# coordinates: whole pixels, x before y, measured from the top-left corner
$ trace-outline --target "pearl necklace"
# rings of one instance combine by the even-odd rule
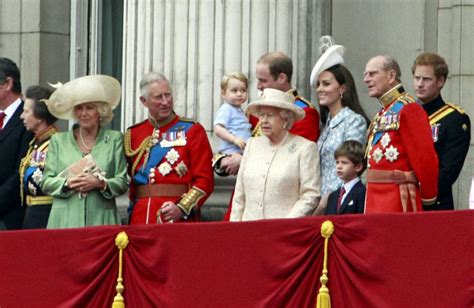
[[[80,126],[79,128],[79,134],[81,141],[81,142],[83,146],[87,152],[91,152],[91,151],[93,147],[93,145],[90,147],[87,146],[83,138],[82,132],[82,128]]]

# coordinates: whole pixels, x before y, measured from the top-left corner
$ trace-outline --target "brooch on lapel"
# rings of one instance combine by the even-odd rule
[[[294,153],[296,150],[296,145],[294,142],[289,148],[289,153]]]

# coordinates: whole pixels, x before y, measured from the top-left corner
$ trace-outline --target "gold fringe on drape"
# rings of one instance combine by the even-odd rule
[[[330,299],[329,290],[326,285],[328,281],[327,259],[328,255],[328,243],[330,238],[334,231],[334,226],[331,221],[327,220],[328,221],[324,221],[321,227],[321,235],[325,238],[324,247],[324,257],[322,274],[320,278],[321,286],[317,297],[317,301],[316,308],[331,308],[331,303]]]
[[[128,236],[127,236],[126,232],[122,231],[116,236],[115,243],[119,250],[119,268],[116,288],[117,294],[114,298],[113,305],[112,303],[112,308],[125,308],[124,298],[123,298],[122,294],[124,290],[124,285],[122,284],[123,280],[122,278],[123,258],[123,251],[127,246],[129,242]]]

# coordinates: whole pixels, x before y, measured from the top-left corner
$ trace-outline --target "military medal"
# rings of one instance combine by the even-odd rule
[[[435,124],[431,126],[431,130],[432,134],[433,142],[437,142],[438,141],[439,129],[440,123],[436,123],[438,124]]]
[[[171,149],[167,154],[166,156],[166,160],[172,165],[180,158],[179,154],[175,149]]]
[[[185,175],[187,173],[188,169],[184,162],[185,161],[181,161],[175,168],[176,173],[181,177]]]
[[[171,165],[167,162],[162,162],[158,167],[158,171],[164,176],[165,176],[171,172],[172,170],[172,169]]]
[[[385,157],[388,161],[393,162],[398,159],[399,154],[398,149],[392,145],[390,147],[385,150]]]
[[[388,133],[386,133],[382,136],[381,140],[381,144],[383,148],[386,148],[389,144],[391,140],[391,139]]]
[[[374,150],[372,156],[373,160],[377,163],[379,163],[383,156],[383,153],[381,149],[379,148],[378,148]]]
[[[161,147],[167,147],[182,146],[186,145],[186,132],[183,130],[177,130],[179,131],[174,131],[168,132],[163,134],[163,137],[160,143]]]

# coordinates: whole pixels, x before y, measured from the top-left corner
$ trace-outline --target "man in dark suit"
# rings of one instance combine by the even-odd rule
[[[366,188],[360,179],[360,176],[365,169],[364,148],[358,141],[352,140],[348,140],[341,144],[336,150],[334,155],[336,160],[336,171],[339,178],[344,181],[344,185],[329,195],[327,205],[325,211],[325,215],[347,214],[353,214],[364,213]]]
[[[20,72],[16,64],[11,60],[7,58],[0,58],[0,151],[1,155],[0,172],[0,230],[13,229],[21,229],[23,222],[24,210],[21,206],[20,193],[19,164],[22,157],[25,156],[29,142],[33,137],[31,133],[27,132],[20,118],[23,108],[23,103],[21,99],[21,89]]]
[[[431,127],[432,135],[439,162],[438,195],[436,203],[429,206],[423,206],[424,210],[453,210],[454,206],[452,190],[452,186],[459,176],[469,149],[470,141],[471,126],[469,116],[459,106],[444,101],[440,93],[446,81],[448,74],[448,66],[442,57],[434,53],[424,53],[417,57],[412,67],[414,88],[419,101],[428,115]]]

